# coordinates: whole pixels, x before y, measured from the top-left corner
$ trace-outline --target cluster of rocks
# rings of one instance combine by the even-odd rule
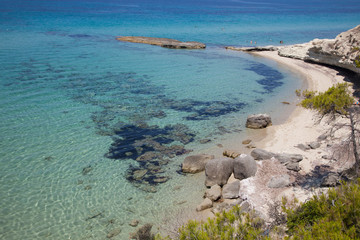
[[[251,156],[256,160],[267,160],[273,158],[277,159],[281,164],[285,165],[288,170],[297,171],[295,172],[300,171],[300,169],[299,162],[303,160],[303,156],[299,154],[279,153],[276,154],[262,149],[255,149],[251,152]]]
[[[210,188],[206,191],[204,201],[196,208],[199,211],[212,207],[214,202],[220,199],[235,199],[239,198],[240,184],[240,180],[253,176],[254,176],[257,170],[257,165],[255,160],[250,156],[243,154],[235,158],[214,158],[213,155],[202,154],[186,157],[182,166],[182,172],[195,173],[206,170],[205,171],[206,178],[205,185]],[[231,182],[227,182],[232,174],[234,176],[235,180]]]
[[[310,61],[325,64],[339,67],[347,69],[360,74],[360,68],[356,67],[355,60],[359,61],[360,53],[360,24],[354,28],[347,31],[339,34],[335,39],[315,39],[307,43],[288,46],[281,48],[279,48],[278,52],[280,56],[288,57],[298,59]]]
[[[206,48],[206,45],[202,43],[193,41],[187,42],[182,42],[174,39],[164,38],[145,37],[139,36],[124,36],[122,37],[117,37],[116,40],[121,41],[147,44],[160,46],[165,48],[180,49],[202,49]]]

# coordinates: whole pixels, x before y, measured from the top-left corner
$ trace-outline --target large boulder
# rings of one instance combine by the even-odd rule
[[[214,155],[203,154],[199,154],[197,155],[192,155],[185,158],[183,163],[182,166],[182,171],[186,173],[197,173],[205,170],[205,166],[208,161],[212,159],[214,159]]]
[[[222,195],[224,199],[234,199],[239,197],[240,185],[240,181],[238,180],[235,181],[227,184],[223,186]]]
[[[205,193],[205,198],[208,198],[213,201],[216,201],[221,198],[221,192],[222,190],[220,186],[216,184],[216,185],[211,186],[211,188],[206,190]]]
[[[240,180],[248,178],[248,177],[255,176],[257,170],[257,166],[256,162],[253,157],[249,156],[250,155],[241,154],[240,156],[234,159],[234,176],[235,178]]]
[[[251,152],[251,156],[256,160],[265,160],[270,159],[275,156],[275,154],[262,149],[255,149]]]
[[[271,117],[267,114],[255,114],[253,115],[249,115],[247,119],[246,126],[247,128],[258,129],[265,128],[268,126],[272,125]]]
[[[205,168],[205,175],[206,177],[205,182],[206,187],[210,187],[217,184],[220,186],[222,186],[226,184],[233,171],[234,167],[234,159],[228,158],[221,158],[217,159],[212,159],[207,162]]]

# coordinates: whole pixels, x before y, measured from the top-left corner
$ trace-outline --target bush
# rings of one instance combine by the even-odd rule
[[[293,203],[288,209],[285,205],[286,201],[283,204],[283,208],[287,215],[288,239],[360,239],[360,186],[359,188],[360,179],[355,183],[344,184],[335,189],[330,189],[327,194],[322,194],[319,196],[315,196],[310,200],[296,207]]]
[[[265,235],[266,231],[264,222],[259,218],[255,217],[254,213],[245,213],[241,212],[241,208],[239,206],[235,206],[233,209],[227,212],[223,212],[215,215],[217,216],[213,219],[208,219],[206,223],[201,223],[197,221],[192,220],[188,222],[188,224],[180,228],[179,233],[179,240],[232,240],[239,239],[250,240],[271,239]],[[164,239],[164,238],[157,236],[156,240]],[[169,236],[166,239],[170,240]]]
[[[357,68],[360,68],[360,54],[355,60],[355,64]]]
[[[331,113],[333,114],[335,113],[346,114],[349,107],[353,104],[354,100],[350,93],[348,89],[349,85],[346,83],[340,83],[330,88],[326,92],[317,94],[314,92],[308,91],[304,91],[302,95],[306,98],[301,102],[302,107],[314,109],[318,111],[323,115]]]

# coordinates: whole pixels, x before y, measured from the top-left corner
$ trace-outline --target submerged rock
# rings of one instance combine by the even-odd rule
[[[177,40],[165,38],[142,37],[140,35],[139,37],[135,36],[126,36],[124,37],[117,37],[116,39],[120,41],[130,42],[137,43],[141,43],[146,44],[155,45],[167,48],[182,49],[202,49],[206,48],[206,45],[202,43],[198,42],[182,42]]]
[[[196,211],[202,211],[206,209],[211,208],[213,206],[213,202],[208,198],[205,198],[201,204],[197,206]]]
[[[247,119],[246,126],[247,128],[258,129],[265,128],[272,125],[271,117],[267,114],[258,114],[254,115],[249,115]]]
[[[121,229],[120,228],[116,228],[112,230],[107,234],[107,238],[112,238],[120,234],[121,233]]]
[[[183,163],[182,166],[182,171],[186,173],[197,173],[205,170],[205,166],[208,161],[212,159],[214,159],[214,155],[203,154],[199,154],[197,155],[192,155],[185,158]]]
[[[155,238],[151,232],[151,230],[153,225],[148,223],[137,229],[137,231],[136,232],[131,234],[130,237],[131,239],[142,240],[151,240]]]

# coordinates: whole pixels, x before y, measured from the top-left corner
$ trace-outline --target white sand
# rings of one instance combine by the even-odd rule
[[[313,111],[297,106],[294,111],[284,123],[268,127],[264,138],[254,143],[259,148],[276,153],[294,153],[303,155],[304,159],[300,163],[301,170],[299,173],[303,175],[310,173],[316,166],[324,164],[328,165],[332,165],[330,161],[321,157],[328,154],[327,142],[323,141],[319,149],[312,149],[304,151],[294,146],[300,144],[304,144],[316,141],[319,136],[329,130],[330,126],[324,121],[319,122],[319,116]],[[266,210],[270,209],[276,201],[280,201],[283,195],[289,198],[295,197],[302,201],[306,200],[315,193],[312,189],[306,189],[298,187],[290,187],[275,189],[265,187],[264,178],[274,174],[271,174],[281,169],[273,163],[264,167],[263,164],[259,164],[256,176],[246,180],[240,192],[254,208],[259,210],[271,221],[271,216],[267,215]],[[325,91],[334,84],[344,81],[344,77],[339,74],[336,70],[319,65],[304,62],[304,61],[286,58],[278,56],[277,52],[258,52],[253,54],[256,56],[269,58],[288,68],[289,70],[294,71],[302,75],[307,82],[309,90],[318,91]],[[291,171],[284,169],[275,175],[291,174]],[[246,186],[252,185],[252,191],[246,192]]]
[[[308,143],[317,140],[317,137],[326,132],[329,127],[325,121],[318,123],[319,118],[314,111],[297,106],[295,110],[285,123],[269,127],[266,131],[266,137],[256,144],[258,147],[274,152],[279,152],[298,153],[304,155],[305,160],[300,163],[303,171],[307,172],[312,169],[310,159],[314,160],[315,157],[322,154],[312,151],[305,152],[295,147],[295,146],[301,143]],[[337,83],[344,81],[344,76],[340,75],[336,70],[323,66],[305,62],[301,60],[292,59],[279,56],[276,52],[258,52],[253,55],[269,58],[273,60],[293,71],[302,74],[307,82],[309,90],[318,91],[322,92]]]

